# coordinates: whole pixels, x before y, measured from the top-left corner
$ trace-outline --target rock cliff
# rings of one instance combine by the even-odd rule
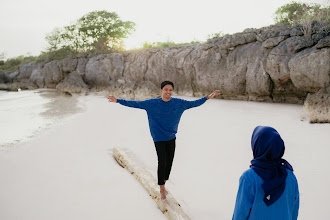
[[[199,96],[205,95],[216,89],[220,89],[222,94],[221,98],[230,99],[294,103],[303,103],[309,93],[313,94],[330,86],[330,26],[325,26],[313,21],[308,28],[301,26],[272,26],[259,29],[247,29],[243,32],[218,38],[210,39],[206,43],[186,46],[151,49],[101,55],[89,58],[82,58],[58,60],[45,63],[29,64],[19,67],[18,71],[10,73],[0,72],[0,89],[14,90],[19,87],[23,89],[48,88],[56,88],[61,91],[71,93],[87,93],[91,91],[106,91],[119,97],[124,97],[132,99],[142,99],[147,96],[151,97],[159,95],[159,86],[162,81],[169,80],[174,81],[176,94],[180,95]]]

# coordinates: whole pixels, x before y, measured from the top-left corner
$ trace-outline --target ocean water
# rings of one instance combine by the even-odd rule
[[[83,106],[78,103],[78,98],[62,94],[55,90],[43,89],[41,90],[36,90],[13,92],[0,91],[0,147],[6,146],[27,140],[33,137],[51,125],[62,121],[78,112],[83,110]]]

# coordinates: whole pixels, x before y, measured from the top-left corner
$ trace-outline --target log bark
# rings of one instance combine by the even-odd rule
[[[113,155],[118,164],[127,170],[136,178],[149,194],[152,199],[156,202],[159,208],[168,219],[173,220],[190,220],[190,218],[183,210],[180,205],[173,196],[168,190],[167,199],[164,201],[161,200],[159,189],[156,178],[147,171],[141,167],[136,164],[125,152],[125,151],[119,148],[113,148]]]

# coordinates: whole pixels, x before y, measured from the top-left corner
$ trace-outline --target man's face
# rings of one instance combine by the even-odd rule
[[[164,89],[161,89],[162,96],[163,98],[168,100],[169,99],[171,98],[173,92],[173,88],[172,85],[166,85],[162,88]]]

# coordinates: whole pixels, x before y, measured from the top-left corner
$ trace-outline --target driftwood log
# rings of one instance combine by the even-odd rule
[[[185,214],[179,203],[175,199],[168,190],[167,199],[164,201],[161,200],[159,189],[156,178],[152,176],[149,172],[144,169],[136,164],[125,152],[125,151],[119,148],[113,148],[113,155],[118,164],[129,171],[140,183],[146,190],[149,194],[152,199],[156,202],[159,208],[168,219],[173,220],[190,220],[189,215]]]

